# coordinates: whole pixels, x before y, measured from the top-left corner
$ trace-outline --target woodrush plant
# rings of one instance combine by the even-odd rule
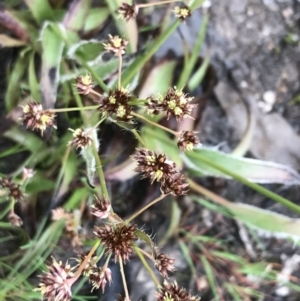
[[[106,120],[119,124],[119,122],[132,123],[137,119],[147,122],[174,135],[177,139],[178,146],[182,151],[191,150],[199,143],[196,131],[184,131],[176,132],[154,122],[135,111],[143,109],[150,115],[166,114],[167,119],[173,117],[178,121],[191,116],[192,109],[197,105],[192,104],[193,97],[189,97],[183,90],[176,87],[170,87],[166,93],[154,95],[146,99],[137,99],[128,88],[122,87],[122,57],[125,53],[128,41],[118,36],[109,35],[107,43],[103,44],[106,51],[114,54],[119,61],[117,88],[110,88],[102,84],[103,92],[99,93],[94,88],[95,84],[90,74],[77,77],[75,85],[79,94],[88,95],[94,95],[96,106],[59,109],[46,109],[38,102],[33,100],[22,106],[23,113],[20,119],[26,128],[33,131],[38,130],[43,137],[45,131],[55,128],[55,118],[57,112],[79,111],[86,112],[99,112],[99,122],[92,126],[87,122],[80,128],[70,130],[73,134],[73,138],[67,145],[79,149],[87,167],[87,177],[91,187],[94,187],[94,176],[97,171],[100,182],[101,191],[94,199],[94,203],[91,207],[91,213],[99,219],[105,219],[104,227],[95,227],[94,232],[97,242],[87,254],[79,254],[76,259],[77,265],[72,267],[67,262],[63,264],[52,257],[52,263],[49,267],[49,271],[40,276],[39,287],[34,290],[41,292],[42,299],[50,301],[67,301],[72,299],[72,285],[82,276],[87,277],[92,286],[92,290],[101,288],[104,292],[107,283],[113,281],[112,273],[108,266],[110,258],[119,263],[125,292],[125,301],[130,299],[124,272],[124,266],[133,254],[137,255],[145,266],[157,287],[157,300],[182,300],[189,301],[200,300],[198,296],[193,296],[175,282],[170,284],[166,281],[162,286],[145,259],[147,257],[164,278],[168,279],[168,273],[175,271],[174,260],[165,254],[159,252],[155,245],[147,235],[133,223],[134,219],[151,206],[163,199],[168,195],[180,196],[187,193],[188,187],[184,176],[173,161],[169,160],[164,153],[157,153],[148,149],[142,138],[137,131],[131,131],[142,144],[131,158],[136,162],[135,171],[141,174],[141,178],[149,178],[151,183],[160,182],[161,195],[152,201],[130,217],[124,220],[114,213],[113,206],[108,193],[100,157],[98,153],[100,144],[97,135],[97,128]],[[124,2],[118,9],[120,17],[128,21],[136,16],[139,10],[144,7],[164,4],[175,1],[163,1],[156,3],[130,5]],[[20,201],[23,197],[19,186],[10,179],[3,178],[0,183],[1,187],[7,190],[8,194],[15,202]],[[191,15],[190,9],[185,5],[175,6],[173,11],[176,17],[183,21]],[[72,225],[68,228],[68,220],[73,219],[61,209],[54,209],[53,214],[53,220],[66,219],[66,231],[72,231]],[[21,219],[15,214],[13,204],[9,216],[12,223],[17,226],[21,225]],[[137,239],[144,239],[151,247],[150,253],[138,248]],[[100,245],[105,248],[105,253],[99,256],[95,255]],[[98,263],[102,257],[106,257],[105,264],[99,268]]]

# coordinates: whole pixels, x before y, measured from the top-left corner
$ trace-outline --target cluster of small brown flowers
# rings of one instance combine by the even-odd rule
[[[157,95],[157,97],[152,97],[154,96],[148,98],[147,106],[149,114],[157,114],[160,112],[166,112],[168,120],[173,115],[177,121],[181,121],[184,117],[191,117],[192,110],[196,105],[189,103],[194,97],[187,97],[187,94],[184,94],[183,91],[178,89],[175,87],[173,88],[169,88],[165,96]]]
[[[50,272],[45,272],[43,275],[39,276],[40,278],[39,288],[36,288],[35,291],[40,291],[44,300],[53,301],[58,301],[56,300],[65,301],[70,301],[72,296],[71,287],[73,283],[73,276],[72,269],[68,263],[62,265],[62,261],[58,263],[53,257],[53,261],[51,266],[48,266]]]
[[[104,199],[101,199],[96,196],[95,197],[96,201],[92,206],[91,204],[91,209],[92,209],[91,213],[97,217],[103,219],[108,217],[110,213],[111,205],[111,204],[108,200]]]
[[[48,110],[43,110],[42,106],[39,102],[32,101],[23,107],[23,115],[21,118],[24,125],[28,128],[33,130],[37,129],[41,131],[41,135],[43,135],[43,132],[47,129],[45,128],[50,127],[54,126],[54,120],[55,114],[52,112]]]
[[[118,36],[115,36],[109,35],[109,39],[107,44],[105,43],[103,43],[105,50],[109,51],[113,53],[117,56],[119,56],[125,54],[125,49],[128,43],[129,42]]]
[[[154,152],[143,148],[137,150],[137,154],[133,155],[133,159],[136,160],[138,165],[135,169],[136,172],[142,173],[142,178],[150,178],[152,183],[155,181],[161,182],[161,190],[166,194],[181,195],[186,193],[187,191],[188,184],[184,183],[184,176],[178,172],[176,168],[176,164],[172,161],[167,160],[165,154],[160,154],[158,155]]]
[[[93,88],[93,81],[92,77],[88,74],[81,76],[76,78],[76,82],[75,86],[76,86],[79,92],[79,94],[83,94],[86,95],[90,93]]]
[[[194,131],[181,131],[178,139],[177,146],[178,146],[180,150],[185,151],[185,150],[189,151],[193,150],[193,147],[200,143],[198,136],[197,137],[198,132]]]
[[[102,289],[102,292],[104,292],[107,282],[111,283],[112,281],[112,275],[111,271],[108,267],[104,266],[105,267],[100,267],[92,270],[94,271],[89,275],[89,281],[92,283],[93,287],[92,291],[95,289],[99,289],[100,285]]]
[[[85,131],[84,129],[80,128],[79,128],[75,130],[70,129],[73,133],[73,138],[69,143],[68,141],[68,145],[76,146],[76,149],[80,148],[84,148],[87,146],[91,146],[93,141],[91,135],[91,131],[89,130]]]
[[[122,4],[118,9],[118,13],[119,13],[121,18],[127,20],[125,21],[129,21],[131,19],[136,17],[138,13],[139,9],[139,7],[138,6],[133,4],[134,5],[130,5],[127,3],[122,3]]]
[[[7,178],[0,178],[0,187],[8,190],[8,196],[12,198],[17,202],[22,200],[23,198],[23,194],[21,190],[19,185],[12,181],[11,179]]]
[[[132,117],[131,114],[130,116],[132,110],[132,106],[128,103],[132,98],[128,90],[122,88],[120,89],[119,90],[118,88],[113,91],[109,91],[109,95],[101,100],[101,103],[98,108],[99,111],[105,114],[111,115],[111,116],[116,118],[117,120],[127,122],[131,121]]]
[[[167,278],[168,276],[168,270],[169,272],[173,272],[176,270],[174,266],[174,264],[175,260],[166,256],[165,254],[161,253],[160,254],[156,254],[154,260],[155,258],[155,262],[154,262],[156,269],[160,272],[163,277]]]
[[[136,226],[132,225],[129,226],[121,224],[111,225],[113,226],[106,225],[102,228],[96,227],[94,233],[97,237],[101,239],[102,244],[106,247],[106,254],[114,254],[114,258],[117,263],[120,255],[123,262],[128,261],[133,251],[132,247],[133,243],[137,238],[135,234]]]
[[[195,296],[193,296],[184,289],[179,287],[176,281],[172,284],[170,284],[166,282],[165,281],[164,286],[156,296],[158,301],[199,301],[201,297]]]
[[[173,11],[176,17],[180,19],[181,21],[185,21],[187,18],[191,16],[191,10],[185,5],[183,6],[176,6]]]
[[[98,258],[97,256],[93,256],[87,261],[83,270],[83,275],[89,277],[89,275],[93,273],[93,270],[97,268],[97,262]],[[75,268],[73,269],[77,268],[83,263],[87,256],[89,252],[85,252],[87,253],[78,253],[78,257],[77,258],[73,258],[77,261],[77,265],[73,267]]]

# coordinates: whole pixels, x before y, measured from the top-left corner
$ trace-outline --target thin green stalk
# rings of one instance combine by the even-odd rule
[[[65,108],[55,109],[51,109],[48,111],[55,112],[65,112],[78,111],[93,110],[98,108],[98,105],[94,106],[85,106],[81,107]]]
[[[163,194],[161,195],[157,198],[152,201],[138,211],[125,221],[125,224],[129,224],[128,223],[139,215],[147,209],[164,198],[166,195],[167,194]]]
[[[148,123],[156,127],[163,129],[163,130],[168,132],[176,136],[178,136],[178,133],[170,129],[159,124],[154,122],[139,114],[134,112],[131,112],[131,115],[136,117],[147,122]]]
[[[145,142],[141,136],[137,131],[136,129],[133,129],[132,132],[136,138],[141,144],[142,145],[145,147],[146,147],[146,143]]]
[[[134,244],[133,243],[133,248],[136,253],[140,259],[142,263],[149,273],[151,277],[157,288],[161,287],[160,286],[160,284],[156,276],[151,268],[145,259],[145,258],[138,247]]]
[[[300,214],[300,206],[297,205],[293,203],[287,199],[265,188],[258,184],[250,182],[250,181],[234,172],[226,168],[225,168],[201,155],[201,154],[197,153],[197,157],[196,155],[195,158],[199,159],[205,163],[221,172],[226,174],[238,181],[258,192],[263,195],[272,199],[277,202],[294,211]],[[191,152],[190,155],[192,157],[195,155]]]
[[[95,142],[93,142],[92,147],[93,152],[97,165],[97,172],[99,177],[101,188],[102,193],[104,198],[107,200],[109,200],[109,196],[106,184],[104,173],[102,167],[100,156],[99,157],[98,151],[95,145]]]
[[[121,255],[119,255],[119,262],[120,270],[122,278],[123,286],[124,286],[125,296],[126,296],[125,300],[127,301],[131,300],[129,298],[129,294],[127,284],[125,275],[124,270],[123,263]]]

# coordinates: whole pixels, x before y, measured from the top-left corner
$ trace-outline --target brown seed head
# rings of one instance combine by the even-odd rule
[[[138,6],[133,4],[134,5],[130,5],[127,3],[122,3],[122,5],[118,8],[118,12],[121,18],[127,20],[125,21],[129,21],[131,19],[136,17],[138,13],[139,8]]]
[[[113,91],[112,90],[110,91],[108,96],[103,98],[100,105],[99,104],[98,110],[103,113],[117,119],[117,120],[127,122],[131,121],[132,117],[131,115],[132,107],[128,102],[132,99],[132,97],[129,91],[123,88],[119,89],[118,88]]]
[[[200,143],[198,136],[197,137],[198,132],[194,131],[181,131],[180,134],[180,136],[178,140],[177,145],[181,151],[189,151],[193,150],[194,146],[195,146]]]
[[[99,218],[106,218],[108,217],[110,213],[111,205],[109,201],[104,199],[99,199],[96,195],[95,198],[96,202],[92,205],[91,206],[92,211],[90,212],[94,215]]]
[[[33,130],[37,129],[41,131],[41,135],[43,136],[43,132],[45,131],[47,127],[51,127],[54,126],[54,121],[55,114],[52,112],[48,110],[43,110],[42,105],[37,102],[33,101],[24,106],[23,109],[23,115],[21,118],[23,122],[27,129],[28,128]]]
[[[170,193],[175,196],[178,196],[186,194],[188,191],[187,187],[189,186],[188,184],[184,182],[185,178],[182,174],[178,173],[173,173],[162,182],[161,189],[165,195]]]
[[[104,293],[107,282],[111,283],[112,279],[112,275],[111,270],[107,267],[103,266],[105,267],[95,268],[93,271],[89,276],[89,279],[93,286],[92,291],[95,289],[99,289],[100,285],[102,289],[103,294]]]
[[[73,277],[73,273],[71,272],[72,268],[67,263],[63,265],[61,262],[57,263],[53,257],[53,262],[51,266],[48,266],[50,272],[45,272],[43,275],[39,276],[40,278],[39,288],[36,288],[35,291],[40,291],[42,295],[43,300],[52,301],[58,301],[56,300],[65,301],[70,301],[72,296],[71,288],[72,282],[70,281]]]
[[[128,43],[129,42],[123,39],[118,36],[114,36],[109,35],[109,39],[107,44],[103,43],[105,50],[109,51],[113,53],[117,56],[119,56],[125,54],[125,49]]]
[[[191,10],[185,5],[183,6],[176,6],[173,11],[176,17],[180,19],[181,21],[185,21],[187,18],[191,16]]]
[[[156,296],[158,301],[199,301],[201,297],[195,296],[193,296],[184,289],[179,287],[176,281],[172,284],[170,284],[165,281],[164,286]]]
[[[135,234],[136,226],[134,225],[126,226],[128,225],[116,224],[118,225],[110,226],[107,225],[103,228],[96,227],[94,232],[97,237],[101,239],[101,243],[106,247],[106,254],[110,254],[114,253],[115,263],[118,259],[120,255],[122,259],[125,263],[127,261],[133,252],[132,247],[133,241],[137,238]]]
[[[77,87],[79,94],[83,94],[86,95],[90,93],[93,88],[93,81],[92,77],[88,74],[75,78],[76,82],[75,86]]]
[[[83,271],[83,275],[88,277],[93,273],[96,268],[97,270],[97,264],[98,258],[97,256],[93,256],[93,257],[89,259],[85,266]],[[75,268],[74,269],[80,266],[86,258],[89,252],[88,250],[86,253],[78,253],[78,257],[77,258],[73,258],[77,261],[77,265],[73,267]]]
[[[168,257],[165,254],[161,253],[155,256],[155,263],[154,263],[156,268],[161,274],[163,277],[168,278],[168,271],[173,272],[176,270],[174,266],[174,264],[175,260]]]
[[[156,114],[163,111],[167,113],[167,118],[169,119],[171,115],[175,117],[177,121],[181,121],[184,117],[190,117],[192,110],[196,105],[188,103],[194,98],[192,97],[187,97],[187,94],[184,94],[183,91],[178,89],[175,87],[173,88],[169,88],[167,92],[164,97],[160,95],[156,97],[152,97],[148,98],[147,108],[149,113]]]
[[[23,200],[24,197],[19,185],[12,181],[11,179],[7,178],[0,178],[0,187],[8,190],[8,196],[12,198],[17,202]]]
[[[174,162],[167,160],[165,154],[159,154],[159,155],[152,151],[143,148],[138,149],[136,154],[131,157],[137,161],[138,165],[135,169],[135,171],[143,174],[142,178],[147,178],[147,177],[151,178],[151,184],[155,181],[163,181],[167,178],[172,174],[176,172],[176,165]]]
[[[88,130],[85,131],[84,129],[80,128],[79,128],[74,131],[75,130],[70,129],[73,133],[73,139],[67,143],[69,144],[67,145],[75,145],[77,150],[79,148],[84,148],[92,145],[92,135],[91,137],[92,131]]]

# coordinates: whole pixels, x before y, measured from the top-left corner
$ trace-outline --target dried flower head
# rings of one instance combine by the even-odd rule
[[[102,289],[103,294],[104,293],[107,282],[111,283],[112,279],[112,275],[111,270],[107,267],[103,266],[105,267],[95,268],[93,271],[89,276],[89,279],[93,286],[92,291],[95,289],[99,289],[100,285]]]
[[[23,200],[24,197],[19,185],[12,181],[11,179],[7,178],[0,178],[0,187],[8,190],[8,196],[12,198],[17,202]]]
[[[91,213],[97,217],[100,218],[106,218],[109,216],[111,207],[111,203],[107,200],[105,199],[101,199],[96,196],[95,197],[96,201],[95,204],[91,205],[91,209],[92,209]]]
[[[176,165],[174,162],[167,160],[165,154],[156,154],[155,152],[148,150],[144,148],[139,148],[141,149],[137,149],[137,154],[133,155],[133,159],[137,161],[138,165],[134,170],[143,174],[142,178],[147,178],[147,177],[151,178],[151,184],[155,181],[162,181],[167,178],[172,174],[176,172]]]
[[[35,173],[33,169],[24,167],[23,169],[22,180],[23,182],[33,177]]]
[[[138,6],[133,4],[134,5],[130,5],[127,3],[122,3],[122,5],[118,8],[118,12],[121,18],[127,20],[125,21],[129,21],[131,19],[136,17],[138,13],[139,8]]]
[[[37,129],[41,131],[41,135],[43,135],[43,132],[47,129],[45,128],[50,127],[54,126],[54,121],[55,114],[52,112],[48,110],[43,110],[42,106],[39,102],[32,101],[23,107],[23,115],[21,118],[26,128],[29,128],[33,130]]]
[[[165,281],[164,286],[156,296],[158,301],[199,301],[201,297],[195,296],[193,296],[184,289],[179,287],[176,281],[172,284],[170,284]]]
[[[178,90],[175,86],[174,88],[169,88],[167,92],[164,97],[159,94],[156,98],[152,97],[148,98],[147,108],[149,113],[156,114],[163,111],[167,113],[168,120],[172,114],[175,117],[177,121],[181,121],[184,117],[190,117],[192,110],[196,105],[189,103],[194,97],[187,97],[187,94],[183,93],[182,89]]]
[[[117,120],[127,122],[131,121],[132,117],[131,115],[132,107],[129,103],[129,102],[132,98],[132,97],[129,91],[123,88],[119,89],[118,88],[113,91],[109,91],[109,95],[101,100],[101,104],[99,105],[98,110],[103,113],[117,119]]]
[[[14,211],[11,211],[8,216],[8,219],[10,223],[14,226],[18,227],[22,226],[23,222],[21,218],[16,214],[15,213]]]
[[[119,56],[125,54],[125,49],[128,43],[129,42],[118,36],[115,36],[109,35],[109,39],[107,44],[103,43],[105,50],[109,51],[113,53],[117,56]]]
[[[93,80],[89,73],[76,78],[76,82],[75,86],[77,87],[79,94],[83,94],[86,95],[90,93],[93,88]]]
[[[57,262],[53,257],[52,259],[53,261],[51,266],[48,266],[50,272],[45,272],[43,275],[39,276],[40,278],[39,288],[36,288],[35,291],[40,291],[42,295],[43,300],[54,301],[70,301],[72,296],[71,287],[73,283],[73,274],[71,271],[72,269],[68,263],[63,265],[62,262]]]
[[[109,226],[107,225],[103,228],[96,227],[94,232],[97,237],[101,239],[102,244],[106,247],[106,254],[110,254],[114,253],[114,258],[116,262],[120,256],[124,262],[128,261],[133,251],[132,248],[133,241],[137,238],[135,234],[136,226],[134,225],[127,226],[127,225],[118,224],[114,226]]]
[[[188,184],[184,182],[185,178],[183,175],[177,172],[178,173],[174,173],[169,176],[163,181],[161,186],[161,190],[164,194],[168,194],[170,193],[173,195],[178,196],[186,194],[188,191],[187,187],[189,186]]]
[[[91,146],[93,141],[92,136],[92,131],[88,130],[85,130],[81,128],[79,128],[75,130],[69,129],[69,130],[73,132],[73,139],[67,143],[69,144],[67,145],[75,145],[77,150],[79,148],[84,148],[88,146]]]
[[[197,137],[198,132],[194,131],[181,131],[178,139],[177,146],[178,146],[180,150],[185,151],[185,150],[189,151],[193,150],[194,146],[195,146],[200,143],[198,136]]]
[[[185,21],[187,18],[191,16],[191,10],[185,5],[183,6],[176,6],[173,11],[176,17],[180,19],[181,21]]]
[[[173,272],[176,270],[174,266],[174,264],[175,260],[168,257],[165,254],[161,253],[156,255],[155,256],[155,262],[154,262],[156,269],[160,272],[163,277],[167,278],[168,276],[168,270],[169,272]]]

